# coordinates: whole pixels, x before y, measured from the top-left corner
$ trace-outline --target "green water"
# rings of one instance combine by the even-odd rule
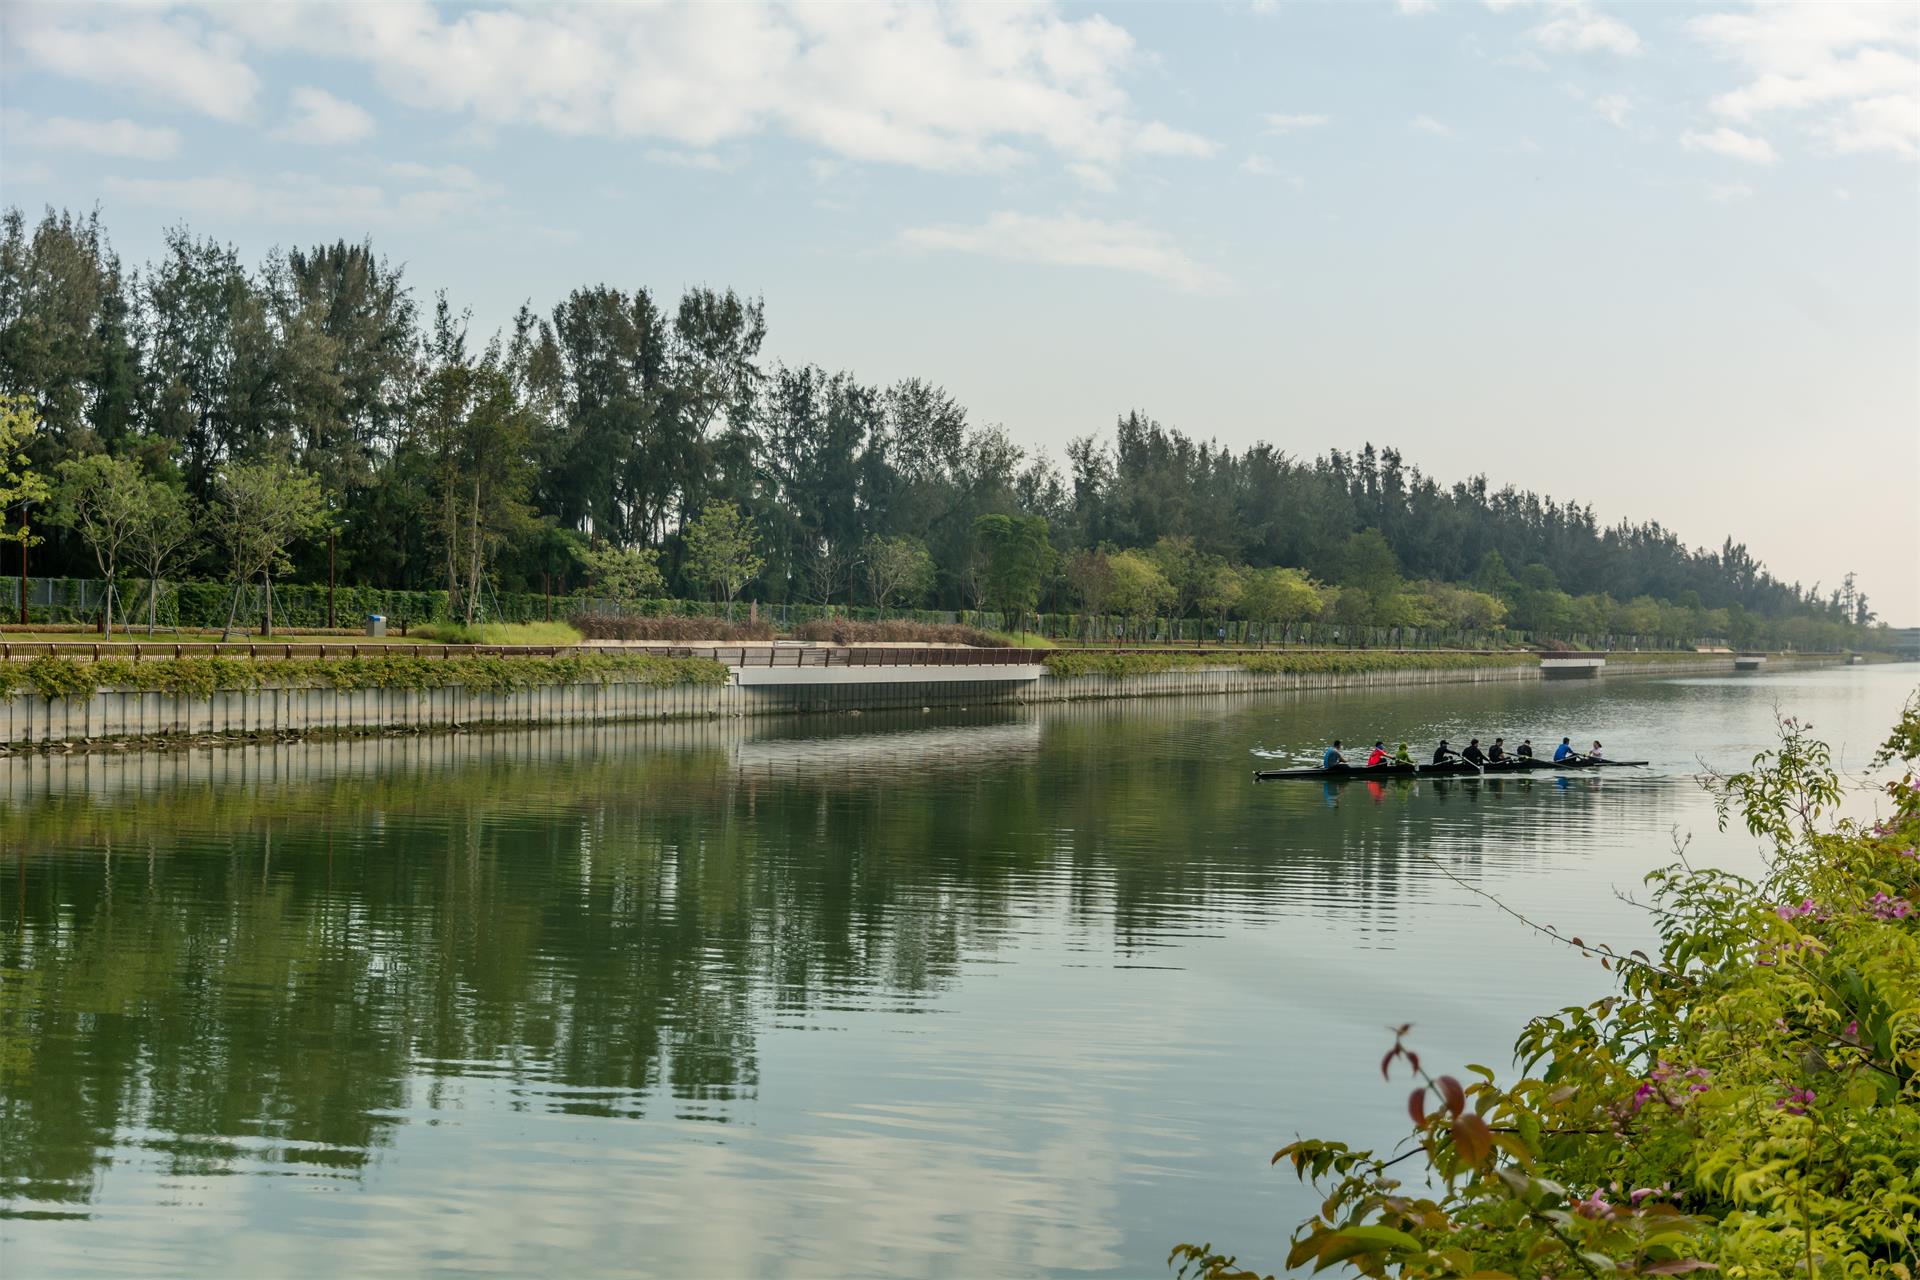
[[[1171,1243],[1207,1239],[1272,1268],[1312,1199],[1266,1159],[1297,1131],[1392,1140],[1404,1091],[1374,1071],[1390,1024],[1409,1021],[1428,1061],[1502,1063],[1525,1015],[1603,992],[1608,976],[1499,915],[1470,885],[1571,932],[1641,943],[1645,920],[1617,897],[1691,832],[1695,859],[1752,866],[1750,840],[1718,834],[1692,777],[1701,764],[1738,765],[1767,742],[1774,704],[1807,718],[1859,767],[1920,675],[1908,666],[1733,677],[1353,692],[719,725],[627,728],[0,761],[0,1271],[11,1276],[94,1274],[1162,1275]],[[1335,787],[1249,781],[1270,755],[1314,752],[1326,737],[1431,740],[1495,732],[1592,738],[1654,767],[1593,777]]]

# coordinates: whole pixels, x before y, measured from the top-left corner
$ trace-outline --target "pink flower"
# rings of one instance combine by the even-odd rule
[[[1784,904],[1776,908],[1776,912],[1783,921],[1790,921],[1798,917],[1813,915],[1822,911],[1819,905],[1809,898],[1798,905]]]
[[[1571,1207],[1583,1216],[1594,1218],[1612,1217],[1614,1208],[1605,1200],[1602,1190],[1597,1189],[1586,1199],[1574,1201]]]
[[[1654,1196],[1665,1196],[1670,1194],[1670,1183],[1663,1183],[1660,1187],[1656,1188],[1647,1187],[1637,1188],[1630,1193],[1630,1202],[1637,1207],[1644,1199]]]
[[[1807,1114],[1807,1110],[1817,1099],[1816,1091],[1809,1089],[1801,1089],[1790,1092],[1783,1098],[1776,1101],[1776,1108],[1792,1115],[1803,1116]]]
[[[1843,1033],[1844,1037],[1851,1039],[1857,1039],[1858,1035],[1858,1021],[1856,1019],[1849,1022]]]
[[[1876,918],[1889,921],[1905,918],[1913,912],[1912,904],[1904,898],[1891,897],[1884,892],[1879,892],[1867,903],[1866,910]]]

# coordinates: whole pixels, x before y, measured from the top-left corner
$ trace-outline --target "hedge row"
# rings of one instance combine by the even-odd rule
[[[1251,672],[1266,674],[1333,674],[1417,670],[1446,670],[1530,665],[1538,661],[1532,654],[1396,653],[1355,650],[1334,652],[1196,653],[1175,652],[1106,654],[1080,651],[1046,651],[1041,659],[1053,675],[1065,677],[1092,676],[1128,677],[1203,667],[1237,666]]]
[[[742,620],[730,623],[723,619],[580,613],[569,618],[570,625],[587,640],[689,642],[772,641],[777,633],[766,621],[749,622]]]
[[[205,698],[217,691],[250,691],[266,688],[302,688],[339,690],[460,688],[498,693],[545,685],[596,683],[643,683],[656,686],[723,686],[731,676],[726,666],[708,659],[662,657],[640,654],[582,654],[553,656],[428,658],[407,656],[385,656],[330,660],[266,660],[208,657],[142,661],[109,658],[97,662],[45,657],[22,663],[0,663],[0,697],[27,690],[46,698],[85,698],[104,688],[151,692]]]
[[[956,624],[931,624],[904,620],[862,621],[847,619],[821,619],[795,626],[791,634],[797,640],[832,643],[838,645],[861,644],[931,644],[999,648],[1011,647],[1008,638],[975,627]]]

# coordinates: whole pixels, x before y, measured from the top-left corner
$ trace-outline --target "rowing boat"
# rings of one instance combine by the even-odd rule
[[[1541,759],[1511,758],[1479,766],[1462,760],[1452,760],[1436,764],[1410,765],[1311,767],[1254,771],[1255,780],[1312,779],[1329,780],[1400,779],[1428,777],[1500,775],[1544,771],[1582,770],[1603,767],[1637,767],[1647,765],[1647,760],[1576,759],[1557,763]]]

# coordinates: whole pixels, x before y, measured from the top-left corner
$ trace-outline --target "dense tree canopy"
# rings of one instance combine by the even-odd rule
[[[1739,542],[1697,550],[1657,523],[1603,525],[1590,507],[1471,478],[1445,485],[1388,447],[1299,459],[1264,441],[1236,451],[1128,411],[1109,434],[1073,440],[1062,470],[921,379],[871,386],[851,373],[765,362],[765,306],[732,290],[692,289],[675,302],[602,284],[578,288],[543,312],[524,307],[506,332],[476,349],[443,297],[424,308],[398,268],[364,242],[279,251],[250,271],[233,248],[174,228],[159,262],[126,271],[96,217],[49,212],[35,225],[13,209],[0,228],[0,392],[28,396],[43,425],[24,446],[39,473],[94,454],[134,460],[151,479],[205,505],[218,503],[223,468],[271,460],[314,476],[324,489],[341,579],[375,587],[447,587],[467,606],[496,591],[578,587],[609,572],[605,551],[654,550],[666,589],[685,596],[716,594],[711,577],[689,561],[688,530],[711,503],[730,503],[750,525],[759,565],[744,597],[857,605],[884,599],[949,608],[1031,601],[1042,608],[1278,620],[1325,616],[1374,625],[1510,626],[1548,634],[1718,634],[1732,643],[1757,642],[1783,622],[1866,624],[1874,615],[1850,579],[1830,594],[1774,579]],[[1036,589],[994,570],[993,538],[1025,527],[1049,549]],[[93,553],[73,529],[36,528],[50,537],[36,564],[45,573],[97,574]],[[325,534],[293,547],[295,577],[325,578]],[[190,571],[225,577],[212,540]],[[1310,580],[1340,586],[1308,603],[1299,590]]]

